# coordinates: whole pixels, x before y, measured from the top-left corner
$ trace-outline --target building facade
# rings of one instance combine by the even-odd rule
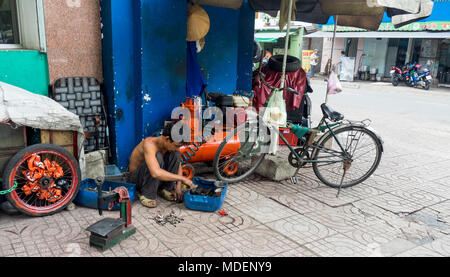
[[[389,78],[391,66],[402,66],[410,62],[416,62],[430,68],[436,84],[446,86],[450,83],[450,1],[434,1],[433,13],[427,18],[400,28],[395,28],[386,14],[377,32],[351,27],[337,26],[332,64],[338,63],[341,55],[341,50],[345,52],[346,56],[355,58],[355,77],[361,67],[365,66],[369,68],[376,69],[380,78]],[[321,72],[325,72],[326,65],[331,56],[331,49],[334,26],[334,22],[331,18],[327,25],[323,25],[321,31],[305,36],[312,38],[323,38],[323,56],[321,66]]]
[[[41,95],[48,95],[49,88],[57,79],[65,77],[94,77],[102,82],[102,71],[100,9],[99,0],[0,0],[0,81],[8,83]]]

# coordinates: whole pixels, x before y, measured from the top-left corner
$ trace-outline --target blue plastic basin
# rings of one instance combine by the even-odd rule
[[[228,186],[227,184],[222,192],[220,197],[211,197],[207,196],[193,195],[188,190],[184,195],[184,201],[185,205],[188,209],[195,210],[203,211],[212,212],[216,211],[221,208],[224,202]],[[214,181],[205,180],[200,178],[194,178],[193,180],[194,184],[201,188],[207,189],[215,187],[214,185]]]
[[[76,198],[75,197],[74,203],[78,205],[98,209],[97,203],[97,199],[98,195],[97,190],[97,186],[94,179],[86,179],[81,182],[79,191]],[[102,191],[112,191],[116,188],[121,187],[126,187],[129,193],[130,200],[132,203],[135,199],[136,189],[136,184],[118,182],[110,181],[105,181],[102,187]],[[120,204],[117,204],[111,209],[115,211],[120,209]],[[105,204],[101,209],[108,210],[108,204]],[[96,190],[95,192],[86,190],[88,188]]]

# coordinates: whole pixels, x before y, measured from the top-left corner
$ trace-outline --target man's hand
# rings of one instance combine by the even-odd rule
[[[197,186],[192,182],[193,181],[187,178],[186,178],[182,181],[183,183],[184,184],[189,187],[188,190],[191,190],[196,188]]]
[[[177,184],[175,190],[175,200],[178,202],[182,202],[183,200],[183,193],[181,187],[182,187],[181,184]]]

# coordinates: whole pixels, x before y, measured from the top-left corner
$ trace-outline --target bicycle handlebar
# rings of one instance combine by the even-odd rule
[[[278,89],[279,90],[286,90],[293,93],[297,95],[300,95],[300,93],[294,89],[288,87],[284,88],[277,88],[270,85],[265,81],[265,77],[264,73],[260,72],[260,75],[261,79],[266,86],[272,90]]]

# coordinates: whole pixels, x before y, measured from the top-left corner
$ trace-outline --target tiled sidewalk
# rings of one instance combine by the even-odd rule
[[[389,86],[390,103],[396,99],[398,109],[382,110],[372,106],[374,99],[387,99],[386,92],[380,91],[380,86],[371,86],[364,84],[364,89],[347,89],[345,93],[332,99],[334,108],[351,118],[371,118],[376,129],[384,140],[384,153],[378,169],[368,180],[354,187],[341,190],[340,198],[336,198],[336,189],[327,187],[318,180],[311,168],[302,169],[299,173],[298,184],[294,185],[289,181],[273,182],[255,175],[243,182],[231,185],[223,208],[229,213],[224,218],[217,213],[209,213],[187,210],[183,205],[159,200],[157,209],[147,209],[135,201],[133,208],[133,223],[137,229],[137,233],[104,253],[89,247],[87,227],[101,218],[96,210],[81,207],[44,218],[33,218],[22,215],[12,217],[0,213],[0,257],[34,256],[57,257],[62,256],[118,256],[122,257],[185,256],[284,256],[450,256],[450,150],[447,146],[450,132],[449,122],[433,119],[414,112],[406,114],[404,108],[419,102],[421,108],[430,104],[429,112],[449,104],[448,95],[431,91],[422,97],[422,91],[399,87],[395,91]],[[161,226],[151,219],[158,214],[168,215],[172,211],[185,220],[176,226],[169,225]],[[317,93],[325,90],[323,82],[318,81],[313,84]],[[320,113],[318,108],[322,95],[316,94],[314,113]],[[118,212],[105,212],[104,217],[119,217]],[[433,99],[439,99],[439,103],[429,104]],[[352,101],[360,101],[352,106],[346,104]],[[339,105],[338,98],[345,104]]]
[[[228,212],[229,216],[221,216],[217,213],[209,213],[187,210],[183,204],[175,204],[160,199],[158,209],[147,209],[135,201],[133,208],[133,220],[137,233],[104,253],[89,247],[87,227],[101,218],[96,210],[79,207],[72,211],[65,211],[49,217],[39,218],[0,215],[0,256],[157,256],[318,256],[450,256],[450,193],[447,188],[449,184],[447,177],[433,174],[433,169],[440,173],[443,168],[450,168],[450,160],[429,161],[439,166],[429,168],[423,177],[410,176],[408,172],[422,172],[421,165],[414,166],[415,155],[402,155],[391,150],[386,151],[379,168],[372,177],[362,184],[342,191],[340,197],[336,199],[336,190],[325,186],[318,181],[311,169],[300,170],[298,184],[294,185],[290,181],[272,182],[256,175],[241,183],[231,185],[223,208]],[[168,224],[160,226],[151,219],[158,214],[168,215],[172,211],[185,220],[176,226]],[[117,217],[119,212],[107,212],[104,216]],[[436,180],[425,176],[439,176]]]

